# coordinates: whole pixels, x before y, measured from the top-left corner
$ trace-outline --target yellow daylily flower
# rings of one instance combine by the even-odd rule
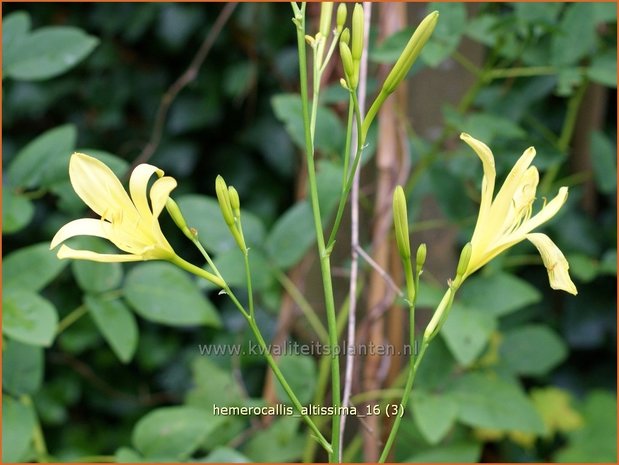
[[[576,295],[577,290],[568,273],[569,266],[563,254],[549,237],[540,233],[532,233],[532,231],[552,218],[560,209],[566,201],[568,193],[567,187],[561,187],[557,195],[536,214],[532,215],[533,206],[540,175],[534,166],[530,166],[536,153],[533,147],[527,149],[513,167],[497,194],[494,196],[496,173],[493,154],[487,145],[464,132],[461,137],[476,153],[482,162],[484,175],[482,182],[481,202],[477,221],[471,241],[472,250],[469,262],[462,279],[466,278],[505,250],[526,239],[532,242],[538,250],[547,269],[551,287]]]
[[[71,237],[83,235],[102,237],[110,241],[127,254],[102,254],[87,250],[75,250],[63,244],[57,254],[58,258],[82,259],[103,262],[125,262],[147,260],[173,260],[176,254],[164,236],[159,225],[158,218],[168,199],[171,191],[177,186],[176,179],[164,175],[163,171],[154,166],[147,164],[138,165],[132,173],[129,183],[130,198],[119,180],[109,167],[97,159],[81,153],[74,153],[70,159],[69,170],[71,183],[76,193],[101,219],[83,218],[72,221],[62,227],[53,238],[50,247],[52,249]],[[147,197],[148,182],[154,173],[159,177],[153,184],[150,190],[150,206]]]

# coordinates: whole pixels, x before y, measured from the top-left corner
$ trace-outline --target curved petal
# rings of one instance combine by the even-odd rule
[[[527,221],[523,223],[517,231],[520,234],[525,234],[533,230],[542,224],[546,222],[556,215],[556,214],[565,203],[568,195],[568,187],[561,187],[557,195],[534,216]]]
[[[143,218],[148,218],[152,216],[152,214],[148,204],[147,193],[148,182],[152,175],[156,173],[160,177],[164,175],[163,171],[153,165],[147,164],[140,164],[132,172],[129,183],[129,189],[131,194],[131,198],[139,214]]]
[[[111,231],[110,224],[101,220],[85,218],[74,220],[66,224],[56,233],[51,242],[50,249],[54,248],[62,242],[72,237],[82,235],[93,236],[110,239],[110,233]]]
[[[120,181],[108,166],[95,158],[81,153],[74,153],[70,159],[69,172],[72,186],[79,197],[94,211],[101,217],[109,215],[111,211],[124,210],[126,215],[130,215],[135,209]]]
[[[526,238],[533,243],[538,250],[541,256],[548,273],[551,288],[557,290],[563,290],[573,295],[577,295],[577,290],[569,275],[569,265],[562,252],[556,245],[547,235],[539,233],[527,234]]]
[[[178,185],[174,178],[168,176],[164,176],[155,181],[150,191],[150,196],[152,208],[152,214],[156,219],[158,217],[165,206],[172,190]]]
[[[79,259],[100,262],[125,262],[142,261],[143,259],[141,256],[128,254],[104,254],[86,250],[79,250],[73,249],[65,245],[62,245],[57,254],[58,259]]]
[[[478,224],[485,222],[489,211],[492,200],[496,178],[495,162],[492,152],[488,146],[482,142],[463,132],[459,137],[473,149],[481,160],[484,174],[482,181],[482,187],[480,209],[476,229]]]

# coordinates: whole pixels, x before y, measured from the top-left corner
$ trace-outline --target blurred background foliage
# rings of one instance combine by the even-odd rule
[[[264,403],[265,363],[258,355],[201,356],[198,344],[248,344],[252,336],[227,300],[164,262],[127,265],[58,261],[47,245],[60,225],[88,213],[68,183],[67,162],[72,151],[82,151],[104,160],[122,178],[146,145],[165,89],[185,70],[222,10],[222,5],[189,3],[47,4],[3,4],[3,460],[158,461],[290,461],[308,457],[307,436],[295,418],[279,418],[272,422],[212,415],[212,406],[254,405]],[[476,213],[481,168],[471,152],[456,140],[463,130],[491,145],[500,177],[528,145],[536,146],[542,196],[552,197],[560,184],[571,187],[568,203],[547,229],[567,256],[579,293],[576,298],[548,290],[546,272],[529,246],[521,246],[496,260],[464,286],[441,336],[429,351],[399,436],[394,461],[616,461],[616,4],[607,3],[480,4],[472,8],[458,3],[426,6],[441,11],[439,26],[413,71],[413,84],[427,78],[429,69],[472,82],[455,105],[444,103],[439,91],[412,116],[408,135],[413,172],[407,186],[413,231],[458,227],[452,249],[440,252],[429,240],[429,253],[452,253],[470,237]],[[239,4],[221,31],[196,77],[173,101],[159,146],[150,160],[179,181],[174,197],[229,281],[242,294],[244,283],[242,264],[213,198],[215,175],[222,174],[240,193],[247,239],[251,246],[261,328],[269,336],[275,332],[285,287],[295,286],[284,273],[293,274],[314,242],[309,206],[304,199],[296,46],[288,4]],[[337,66],[324,93],[317,132],[323,212],[327,215],[335,207],[341,176],[342,117],[346,95],[339,88]],[[320,359],[304,356],[282,357],[282,369],[303,401],[328,400],[320,389]],[[406,30],[379,42],[374,33],[370,51],[371,77],[379,64],[393,64],[412,31]],[[165,217],[163,227],[178,253],[198,264],[201,259]],[[429,308],[436,304],[443,282],[428,272],[418,305]],[[320,311],[320,291],[309,282],[294,303]],[[306,342],[320,337],[301,315],[290,337]],[[371,217],[372,160],[367,156],[362,208]],[[418,113],[441,109],[435,128],[417,129]],[[439,220],[420,221],[421,201],[435,198]],[[346,459],[361,460],[358,439],[352,439]],[[83,240],[82,247],[111,250],[103,241]],[[470,43],[482,50],[477,59],[466,55]]]

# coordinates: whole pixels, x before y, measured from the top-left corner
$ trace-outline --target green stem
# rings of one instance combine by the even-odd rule
[[[306,52],[305,51],[305,4],[300,11],[301,14],[296,16],[301,95],[305,137],[306,157],[311,203],[318,247],[326,310],[329,336],[329,343],[331,347],[332,399],[337,414],[332,417],[332,429],[330,461],[338,460],[339,455],[339,409],[341,404],[339,359],[334,347],[338,345],[335,309],[329,255],[326,251],[323,229],[321,220],[314,160],[314,150],[308,104],[309,100],[308,93]]]
[[[32,434],[32,440],[38,463],[45,463],[49,462],[49,454],[47,448],[45,439],[40,422],[34,411],[34,407],[32,399],[29,395],[23,395],[20,399],[23,404],[31,409],[35,418],[35,425]]]
[[[77,321],[89,311],[86,306],[82,304],[78,307],[65,316],[58,324],[56,330],[56,336],[60,335],[61,333]]]

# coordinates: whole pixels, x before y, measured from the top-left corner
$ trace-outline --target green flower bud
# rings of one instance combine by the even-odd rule
[[[336,22],[337,32],[341,32],[343,28],[346,21],[347,15],[347,8],[345,3],[340,3],[337,10],[336,17]]]
[[[411,259],[407,209],[405,195],[402,186],[397,186],[393,195],[393,216],[395,233],[397,245],[400,255],[403,259],[407,261]]]
[[[240,202],[239,195],[237,191],[233,186],[229,186],[228,189],[229,199],[233,214],[236,219],[240,218]]]
[[[340,42],[345,42],[343,43],[349,44],[350,40],[350,29],[345,27],[341,34],[340,38]]]
[[[426,258],[427,248],[425,243],[423,243],[419,245],[419,246],[416,253],[416,267],[418,272],[422,269],[425,263]]]
[[[334,6],[333,2],[321,2],[321,6],[320,21],[319,30],[320,34],[324,37],[329,37],[331,26],[333,7]]]
[[[463,278],[466,272],[471,258],[472,246],[469,241],[463,248],[461,252],[459,261],[457,269],[456,278],[460,280]]]
[[[341,57],[344,71],[346,77],[349,82],[351,82],[353,77],[354,69],[353,61],[350,49],[346,43],[340,42],[339,44]]]
[[[364,25],[364,17],[363,8],[361,4],[356,4],[353,11],[352,22],[352,35],[351,50],[352,56],[354,61],[359,61],[361,57],[363,49]]]
[[[308,45],[313,48],[316,46],[316,39],[310,35],[305,35],[305,40]]]
[[[438,11],[434,11],[427,16],[419,25],[411,37],[404,50],[393,67],[386,79],[383,85],[383,91],[388,94],[393,92],[400,82],[404,79],[434,30],[438,20],[439,15]]]
[[[222,176],[218,175],[216,179],[216,193],[222,214],[225,221],[228,226],[232,226],[235,222],[230,201],[228,188]]]
[[[175,223],[179,228],[189,239],[193,240],[197,234],[194,234],[193,230],[189,228],[176,202],[172,198],[168,197],[166,204],[166,209]]]

